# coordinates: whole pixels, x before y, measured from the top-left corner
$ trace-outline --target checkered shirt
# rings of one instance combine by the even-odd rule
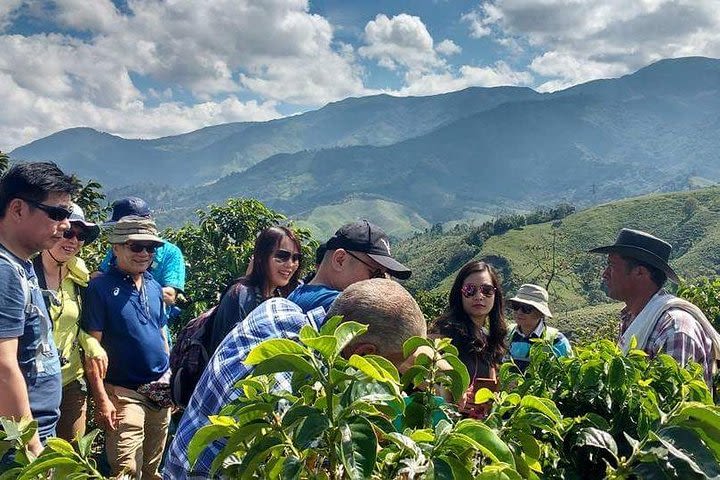
[[[251,373],[252,367],[245,365],[244,360],[252,349],[265,340],[277,338],[296,339],[302,327],[308,325],[318,328],[324,321],[325,311],[321,307],[306,314],[295,304],[284,298],[273,298],[261,304],[233,328],[218,347],[201,377],[182,417],[176,434],[170,447],[163,473],[163,478],[168,480],[209,478],[209,470],[212,462],[222,448],[224,442],[215,442],[208,446],[199,458],[191,473],[187,456],[189,442],[198,430],[209,423],[208,417],[219,413],[223,406],[239,397],[241,393],[234,385]],[[290,373],[277,374],[278,389],[290,390]]]
[[[691,314],[684,310],[676,308],[672,308],[663,313],[650,335],[644,351],[653,357],[660,353],[665,353],[676,359],[680,364],[684,365],[689,361],[693,361],[701,365],[704,370],[704,379],[708,385],[712,386],[712,365],[713,359],[711,339],[707,336],[698,322]],[[623,309],[620,315],[620,336],[624,333],[634,319],[627,310]]]

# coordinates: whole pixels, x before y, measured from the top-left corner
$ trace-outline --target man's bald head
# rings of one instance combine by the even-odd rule
[[[329,318],[338,315],[343,316],[345,321],[355,321],[369,326],[368,331],[356,339],[346,348],[349,353],[366,354],[370,353],[380,355],[398,365],[403,361],[402,348],[405,341],[414,336],[426,337],[427,331],[426,320],[416,301],[398,282],[387,279],[372,279],[355,283],[344,290],[334,302],[328,314]]]

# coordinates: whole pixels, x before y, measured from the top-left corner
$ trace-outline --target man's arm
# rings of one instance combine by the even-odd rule
[[[32,418],[26,384],[19,366],[17,358],[18,342],[17,338],[2,338],[0,342],[0,416],[13,418],[18,421],[22,418]],[[39,455],[43,448],[36,433],[27,446],[33,454]]]
[[[97,368],[93,362],[85,361],[85,370],[91,392],[96,404],[96,419],[98,423],[107,429],[114,430],[117,424],[116,411],[105,390],[103,382],[102,372]],[[102,332],[96,331],[90,331],[89,334],[99,342],[102,340]]]

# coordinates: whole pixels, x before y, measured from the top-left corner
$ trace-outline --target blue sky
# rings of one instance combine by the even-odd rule
[[[698,55],[720,58],[720,11],[717,0],[407,0],[384,1],[370,0],[0,0],[0,102],[13,114],[0,116],[0,150],[6,151],[65,128],[87,126],[125,137],[148,138],[181,133],[216,124],[235,121],[261,121],[305,111],[348,97],[386,93],[394,95],[430,95],[475,86],[517,85],[549,92],[594,79],[620,76],[663,58]]]

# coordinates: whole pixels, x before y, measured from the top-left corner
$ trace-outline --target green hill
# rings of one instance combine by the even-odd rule
[[[512,293],[523,283],[549,284],[552,310],[558,312],[556,323],[582,337],[590,326],[606,325],[611,311],[617,311],[617,305],[606,306],[609,300],[601,290],[600,278],[605,260],[604,256],[585,253],[592,247],[613,243],[618,230],[623,227],[645,230],[669,241],[674,246],[671,263],[681,277],[686,280],[716,275],[720,266],[720,187],[710,187],[694,191],[647,195],[605,204],[572,214],[560,221],[526,226],[492,237],[481,243],[476,240],[476,227],[459,226],[447,232],[429,231],[400,243],[397,249],[399,259],[413,269],[413,278],[406,283],[411,290],[448,291],[458,269],[470,258],[487,260],[501,272],[504,290]],[[599,304],[600,310],[579,310]]]

